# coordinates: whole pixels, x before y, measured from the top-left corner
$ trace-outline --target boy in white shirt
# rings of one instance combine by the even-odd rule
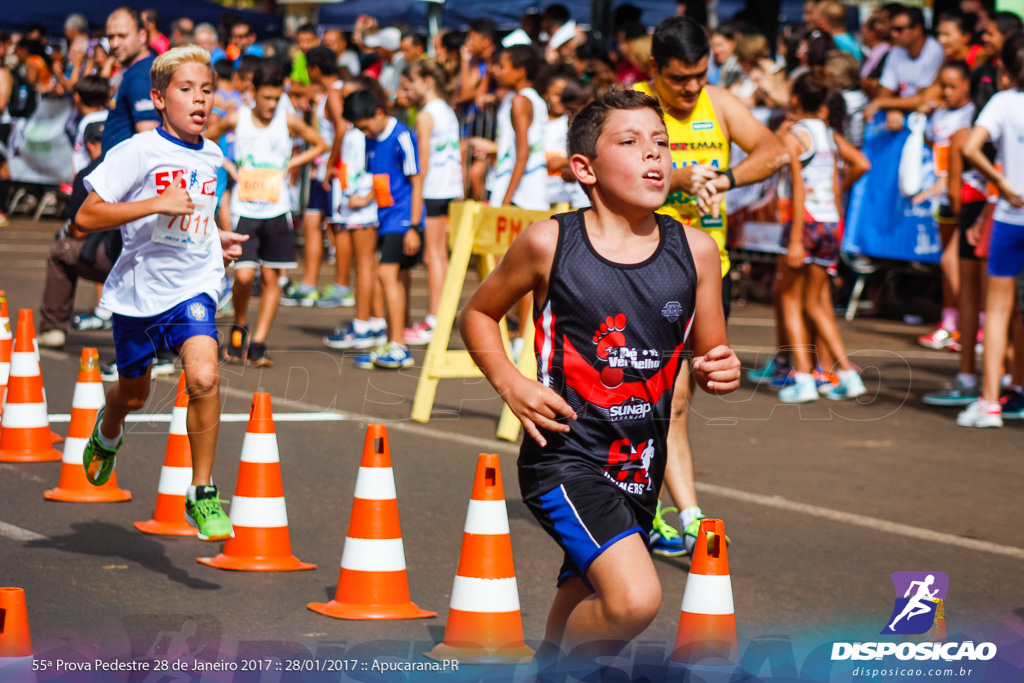
[[[211,477],[220,421],[219,372],[217,358],[217,336],[214,322],[217,291],[224,274],[223,260],[238,257],[246,237],[218,230],[214,218],[217,169],[224,158],[216,144],[201,137],[213,107],[214,80],[209,53],[197,46],[172,49],[155,60],[151,72],[152,100],[163,121],[161,127],[134,136],[108,151],[103,163],[84,180],[89,194],[75,220],[85,233],[121,227],[124,249],[105,284],[101,305],[114,312],[113,330],[119,375],[119,383],[109,390],[82,458],[87,478],[93,485],[103,485],[113,472],[117,452],[123,442],[123,422],[128,413],[143,408],[149,395],[151,360],[159,349],[181,352],[189,395],[188,421],[194,473],[186,494],[186,520],[198,529],[199,540],[220,541],[234,536]]]

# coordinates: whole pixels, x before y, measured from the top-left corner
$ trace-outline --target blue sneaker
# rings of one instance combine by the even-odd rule
[[[770,383],[776,373],[778,368],[782,366],[788,367],[788,362],[784,363],[780,361],[778,356],[773,356],[763,367],[746,372],[746,377],[749,381],[755,384],[763,384]]]
[[[652,530],[649,537],[649,543],[652,553],[667,557],[677,557],[687,554],[687,548],[681,535],[673,526],[664,519],[663,513],[669,511],[678,512],[678,508],[672,507],[662,508],[660,499],[657,504],[656,514],[653,523]]]
[[[1010,389],[1002,393],[1000,400],[1002,407],[1002,417],[1005,419],[1024,419],[1024,395],[1018,390]]]
[[[320,294],[319,298],[315,300],[314,306],[324,308],[347,307],[351,307],[355,305],[355,299],[351,289],[347,287],[336,284],[332,284],[324,288]]]
[[[375,362],[378,356],[385,352],[387,348],[387,343],[381,344],[368,353],[359,355],[354,358],[354,363],[355,367],[363,369],[373,369],[375,366]]]
[[[395,342],[389,342],[381,347],[372,362],[375,367],[390,369],[397,369],[411,366],[416,362],[409,352],[407,348]]]
[[[780,367],[776,366],[776,371],[769,383],[770,388],[774,390],[779,390],[792,385],[795,383],[795,372],[788,367]]]
[[[330,348],[342,350],[349,349],[370,349],[387,341],[386,332],[368,330],[362,333],[356,333],[354,326],[351,322],[346,325],[339,325],[332,333],[322,339],[323,343]]]

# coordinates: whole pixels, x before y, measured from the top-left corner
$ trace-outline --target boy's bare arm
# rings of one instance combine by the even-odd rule
[[[526,96],[517,95],[513,98],[511,115],[512,125],[516,140],[516,160],[512,172],[510,182],[503,199],[503,205],[508,206],[512,204],[512,199],[525,172],[530,152],[528,133],[533,120],[533,108],[532,103]]]
[[[237,112],[232,111],[221,117],[216,114],[212,115],[206,130],[203,134],[203,136],[215,142],[228,131],[234,130],[237,124]]]
[[[118,227],[153,214],[178,215],[190,215],[195,211],[195,205],[182,184],[172,184],[159,196],[133,202],[107,203],[94,191],[88,196],[76,215],[76,225],[84,232],[95,232]]]
[[[740,362],[728,344],[724,314],[721,301],[721,262],[717,243],[699,228],[685,227],[686,235],[694,261],[697,274],[697,289],[692,334],[694,359],[692,366],[694,379],[704,391],[714,394],[729,394],[739,386],[740,372]]]
[[[569,425],[555,421],[560,417],[576,419],[575,411],[553,390],[523,376],[507,357],[500,335],[498,321],[516,302],[529,292],[533,292],[537,301],[546,299],[548,281],[558,237],[558,223],[551,219],[532,224],[515,240],[497,267],[485,280],[461,312],[458,319],[459,328],[471,356],[488,380],[522,423],[527,433],[543,447],[547,443],[537,427],[558,432],[569,432]]]
[[[287,118],[289,134],[295,137],[300,137],[310,145],[306,150],[290,159],[287,166],[288,170],[310,163],[328,149],[327,145],[320,135],[309,125],[297,117],[289,114]]]

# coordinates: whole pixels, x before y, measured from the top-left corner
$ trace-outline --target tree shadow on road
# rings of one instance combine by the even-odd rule
[[[71,525],[73,532],[66,535],[26,542],[24,547],[49,549],[102,557],[118,558],[139,564],[145,569],[164,575],[170,580],[189,588],[204,590],[220,589],[221,585],[208,582],[189,575],[183,568],[175,566],[167,556],[163,545],[147,536],[107,522],[80,522]]]

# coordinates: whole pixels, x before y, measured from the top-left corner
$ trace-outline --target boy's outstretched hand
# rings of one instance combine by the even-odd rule
[[[504,398],[512,411],[518,417],[527,433],[542,447],[547,446],[547,441],[541,434],[538,427],[549,431],[567,433],[571,430],[569,425],[555,421],[559,416],[575,420],[577,415],[561,396],[551,389],[536,381],[520,376],[521,380],[515,383]]]
[[[226,265],[230,262],[236,261],[242,253],[241,243],[249,239],[249,235],[241,234],[229,231],[220,231],[219,234],[222,246],[223,257]]]
[[[724,394],[732,392],[739,386],[740,376],[740,362],[731,348],[724,345],[720,345],[713,348],[703,356],[695,358],[692,365],[692,369],[696,382],[709,393],[718,394]]]

